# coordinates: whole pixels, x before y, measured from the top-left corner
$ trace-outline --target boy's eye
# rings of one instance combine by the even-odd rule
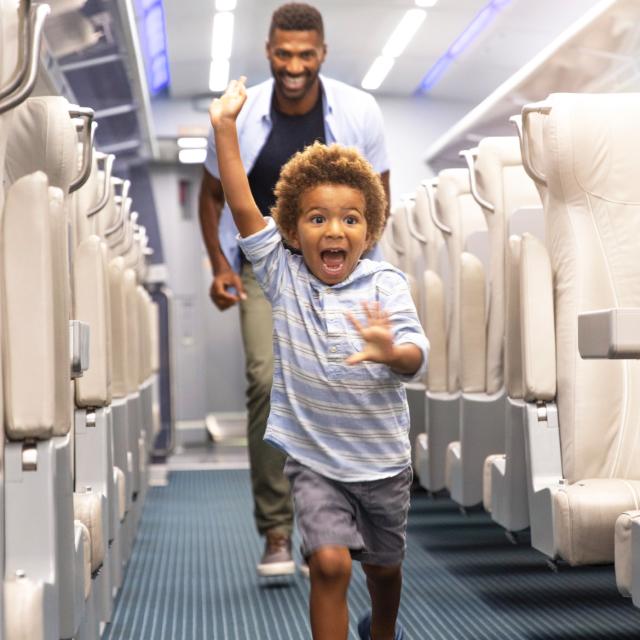
[[[323,221],[324,223],[324,216],[320,215],[313,215],[311,218],[311,222],[314,224],[321,224]]]
[[[347,216],[345,219],[346,224],[351,225],[357,224],[359,222],[358,221],[357,217],[353,216]]]

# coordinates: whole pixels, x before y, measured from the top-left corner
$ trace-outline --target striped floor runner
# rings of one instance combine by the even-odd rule
[[[149,492],[139,533],[114,615],[103,636],[105,640],[300,640],[310,638],[307,612],[308,582],[300,574],[289,580],[258,579],[254,568],[263,546],[254,531],[248,472],[244,470],[172,472],[167,487],[154,487]],[[514,547],[484,513],[477,511],[463,517],[452,502],[442,499],[434,501],[419,493],[413,496],[400,618],[410,640],[531,640],[592,638],[596,640],[640,638],[640,611],[617,594],[612,567],[574,569],[566,567],[554,574],[545,566],[544,558],[525,543]],[[368,598],[361,570],[355,569],[350,591],[351,639],[356,639],[355,621],[367,607]]]

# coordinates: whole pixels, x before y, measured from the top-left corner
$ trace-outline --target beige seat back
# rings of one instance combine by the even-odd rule
[[[449,289],[450,298],[448,328],[448,392],[454,392],[461,389],[465,391],[482,391],[485,386],[484,357],[480,368],[472,366],[478,361],[477,354],[465,354],[466,361],[470,366],[469,371],[464,371],[462,359],[461,336],[463,330],[469,329],[471,333],[479,330],[480,334],[473,347],[484,355],[484,350],[484,326],[477,328],[477,322],[473,320],[463,326],[461,303],[463,280],[463,261],[470,255],[465,252],[469,239],[477,232],[486,232],[486,223],[480,209],[470,192],[468,169],[449,169],[439,172],[436,199],[437,218],[449,229],[443,233],[447,251],[450,278]]]
[[[427,388],[433,392],[445,392],[447,388],[447,342],[444,285],[438,266],[439,256],[443,248],[444,240],[441,233],[435,225],[430,207],[435,206],[428,189],[435,189],[425,183],[418,188],[415,195],[415,204],[411,210],[414,228],[418,235],[422,240],[422,274],[418,274],[418,284],[421,291],[420,298],[421,302],[420,315],[423,326],[430,343],[429,365],[426,377]]]
[[[473,165],[476,191],[487,225],[489,236],[489,270],[486,371],[486,393],[496,393],[503,385],[503,369],[505,322],[505,281],[506,249],[510,215],[520,209],[539,207],[541,203],[534,182],[527,176],[523,167],[518,137],[486,137],[479,143]]]
[[[39,171],[46,173],[49,186],[56,187],[49,195],[51,256],[51,265],[53,281],[53,313],[49,317],[53,319],[55,375],[54,383],[55,417],[54,435],[63,435],[69,432],[72,423],[71,404],[69,325],[71,314],[71,298],[69,276],[69,264],[67,195],[72,182],[78,175],[76,150],[77,136],[75,127],[69,115],[69,103],[62,97],[38,97],[29,99],[15,109],[10,135],[7,146],[6,177],[9,183]]]
[[[640,94],[594,95],[552,94],[547,101],[551,111],[543,118],[542,166],[537,168],[538,179],[542,180],[547,243],[554,279],[557,353],[557,389],[563,474],[571,483],[584,478],[611,478],[640,479],[640,396],[636,391],[640,386],[640,361],[583,360],[578,351],[577,320],[578,313],[605,308],[640,306],[640,262],[637,257],[640,244],[640,182],[637,178],[637,163],[633,160],[640,145],[640,127],[637,116],[640,105]]]

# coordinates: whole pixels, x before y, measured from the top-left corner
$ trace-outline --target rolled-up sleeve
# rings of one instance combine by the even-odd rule
[[[429,342],[420,323],[407,281],[403,274],[396,270],[386,270],[377,277],[376,287],[380,306],[389,316],[392,326],[395,344],[414,344],[419,348],[422,354],[422,361],[420,366],[414,374],[402,374],[394,372],[403,382],[409,382],[421,379],[426,372],[428,366]]]
[[[255,276],[266,296],[272,302],[276,300],[281,291],[286,271],[286,250],[283,245],[281,236],[272,217],[265,217],[266,226],[258,232],[243,238],[238,235],[237,239],[240,247],[248,260],[252,265]]]

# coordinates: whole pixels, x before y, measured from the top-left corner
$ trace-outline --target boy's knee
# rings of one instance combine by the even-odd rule
[[[348,549],[341,547],[322,547],[313,553],[309,559],[309,565],[312,577],[327,582],[341,582],[350,580],[352,564],[351,558]]]
[[[367,577],[376,581],[395,581],[401,574],[401,565],[387,566],[364,564],[363,569]]]

